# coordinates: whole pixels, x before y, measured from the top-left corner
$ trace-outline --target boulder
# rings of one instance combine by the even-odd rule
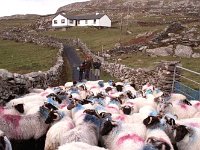
[[[161,47],[153,49],[147,49],[146,52],[152,55],[163,56],[168,56],[173,54],[173,45],[171,45],[167,47]]]
[[[190,58],[192,55],[193,51],[191,47],[190,46],[180,45],[180,44],[176,46],[175,53],[176,56],[181,57]]]
[[[193,55],[192,53],[192,58],[200,58],[200,53],[194,53]]]

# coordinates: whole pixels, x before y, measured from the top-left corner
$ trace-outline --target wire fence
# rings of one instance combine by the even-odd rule
[[[175,93],[180,93],[184,95],[190,100],[200,100],[200,73],[194,71],[178,66],[176,66],[174,72],[173,83],[172,88],[172,92]],[[188,76],[187,78],[186,74],[190,74],[189,78]],[[180,72],[178,73],[176,72]],[[180,73],[181,72],[181,75]]]

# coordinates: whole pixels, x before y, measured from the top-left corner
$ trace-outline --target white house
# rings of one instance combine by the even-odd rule
[[[57,28],[61,27],[74,26],[87,26],[104,27],[111,27],[111,21],[109,17],[105,14],[101,14],[98,13],[90,15],[72,16],[67,16],[63,14],[59,14],[55,17],[53,18],[52,23],[52,27]]]

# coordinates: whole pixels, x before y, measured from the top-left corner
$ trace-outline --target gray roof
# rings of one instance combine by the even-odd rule
[[[102,18],[105,14],[96,14],[98,15],[94,14],[89,14],[91,15],[87,15],[75,16],[65,16],[66,18],[74,20],[89,20],[98,19]]]

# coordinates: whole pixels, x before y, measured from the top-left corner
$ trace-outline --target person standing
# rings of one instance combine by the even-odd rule
[[[95,80],[99,80],[100,78],[100,71],[101,63],[99,59],[96,59],[98,60],[93,63],[94,72]]]
[[[89,80],[90,71],[92,66],[92,59],[89,58],[89,57],[84,61],[85,71],[85,79],[88,80]]]
[[[85,66],[84,61],[83,64],[82,62],[78,68],[79,74],[79,82],[82,82],[83,76],[83,74],[85,70]]]

